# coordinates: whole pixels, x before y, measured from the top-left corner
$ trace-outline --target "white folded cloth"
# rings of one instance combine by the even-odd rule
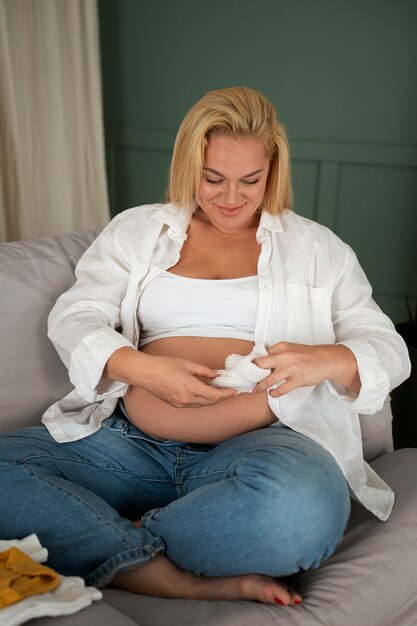
[[[84,580],[78,577],[65,577],[61,576],[61,582],[55,590],[45,593],[28,597],[12,605],[0,609],[0,622],[2,626],[18,626],[31,619],[46,616],[55,616],[72,614],[90,605],[94,600],[98,600],[102,598],[102,593],[94,587],[85,587]]]
[[[28,597],[14,604],[0,609],[0,626],[18,626],[31,619],[46,616],[70,615],[88,606],[94,601],[102,598],[102,592],[93,587],[86,587],[83,579],[79,577],[67,577],[60,575],[60,584],[52,591]],[[46,561],[48,554],[47,548],[43,548],[36,534],[32,534],[20,540],[0,540],[0,552],[4,551],[11,547],[17,547],[38,563]]]
[[[32,534],[20,540],[16,539],[12,540],[0,540],[0,553],[12,547],[16,547],[29,556],[35,561],[39,563],[45,562],[48,556],[48,552],[46,548],[43,548],[36,534]]]
[[[254,364],[253,360],[259,357],[268,355],[269,353],[263,345],[256,345],[249,355],[244,356],[236,354],[232,354],[227,357],[225,361],[225,369],[217,370],[219,375],[215,378],[209,381],[211,385],[221,388],[235,388],[239,393],[252,392],[256,385],[267,377],[271,373],[271,369],[261,368]]]

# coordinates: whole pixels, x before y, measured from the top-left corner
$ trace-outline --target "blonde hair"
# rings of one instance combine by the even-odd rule
[[[285,208],[292,209],[292,195],[289,148],[284,126],[278,122],[275,109],[266,97],[256,90],[244,87],[233,87],[209,92],[198,101],[187,113],[178,130],[171,163],[167,199],[171,202],[192,212],[196,209],[196,196],[203,170],[205,149],[210,135],[249,137],[260,141],[270,162],[269,174],[261,209],[273,214],[281,213]]]

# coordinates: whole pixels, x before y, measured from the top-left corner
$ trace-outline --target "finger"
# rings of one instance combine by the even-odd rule
[[[191,370],[194,376],[201,376],[205,378],[212,379],[213,379],[219,375],[218,371],[209,368],[203,365],[202,365],[192,362],[191,365]]]
[[[257,384],[254,390],[257,394],[264,391],[275,385],[279,385],[284,383],[285,377],[283,374],[277,374],[275,370],[274,372],[265,378],[264,380]]]
[[[209,398],[205,395],[193,395],[189,401],[184,401],[176,403],[170,403],[177,408],[197,408],[206,406],[210,406],[234,396],[237,392],[233,389],[223,390],[227,393],[222,392],[214,397]]]
[[[260,367],[265,368],[272,368],[277,367],[278,359],[282,360],[283,357],[293,354],[296,344],[288,342],[283,341],[268,347],[268,355],[258,357],[252,361]]]
[[[291,391],[296,388],[296,385],[290,380],[288,381],[283,382],[283,384],[276,388],[268,390],[268,395],[275,398],[280,397]]]
[[[195,395],[197,395],[201,398],[207,401],[211,401],[214,403],[221,400],[234,396],[238,392],[231,388],[223,389],[219,389],[205,383],[197,379],[197,384],[195,387]]]
[[[219,400],[209,400],[206,398],[199,396],[195,398],[193,402],[186,405],[185,404],[186,408],[197,408],[208,407],[213,405],[217,403]]]
[[[276,356],[269,355],[267,356],[259,357],[253,360],[253,363],[259,367],[266,369],[268,369],[275,368],[277,363]]]

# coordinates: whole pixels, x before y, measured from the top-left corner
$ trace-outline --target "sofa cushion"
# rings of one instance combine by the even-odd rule
[[[28,626],[137,626],[141,624],[138,620],[133,621],[103,601],[99,602],[95,602],[90,606],[73,614],[65,616],[49,617],[43,617],[31,620],[25,623]]]
[[[80,256],[97,235],[93,232],[84,232],[26,241],[0,243],[0,343],[2,352],[0,362],[0,431],[12,430],[18,427],[39,423],[41,415],[50,404],[65,395],[71,388],[66,370],[46,334],[47,317],[58,296],[74,282],[74,267]]]

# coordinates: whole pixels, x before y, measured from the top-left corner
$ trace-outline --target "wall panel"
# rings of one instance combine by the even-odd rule
[[[251,0],[170,0],[99,0],[102,52],[104,110],[110,197],[113,214],[134,205],[164,200],[168,165],[177,127],[188,108],[207,90],[244,83],[265,93],[277,107],[281,119],[286,123],[290,138],[296,211],[329,227],[354,248],[374,287],[375,299],[396,323],[408,319],[404,296],[415,297],[417,290],[417,204],[417,40],[415,33],[417,10],[416,0],[371,0],[344,2],[324,0],[258,0],[255,6]]]
[[[403,309],[401,316],[405,319],[405,295],[417,293],[417,213],[416,209],[417,187],[417,172],[416,168],[384,165],[358,165],[348,164],[341,167],[339,195],[335,229],[355,250],[374,288],[377,300],[388,302],[393,306],[392,300],[397,300],[396,309]],[[370,246],[371,239],[376,245]]]

